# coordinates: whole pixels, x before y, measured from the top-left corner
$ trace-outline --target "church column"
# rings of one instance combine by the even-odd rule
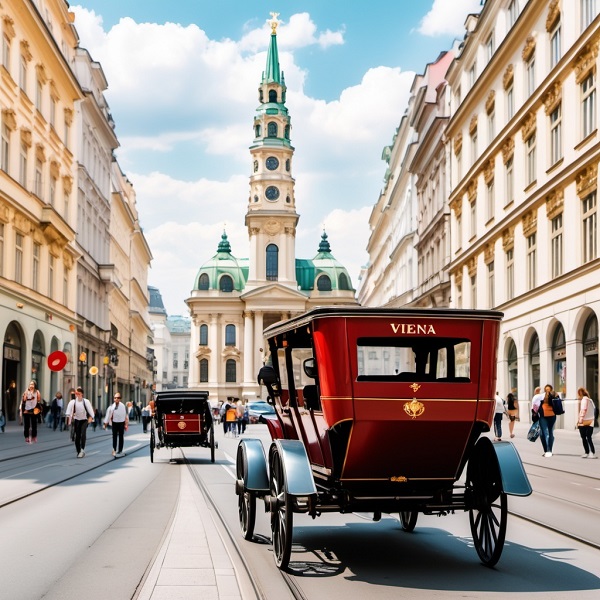
[[[285,227],[286,236],[287,256],[288,263],[287,274],[291,281],[296,281],[295,260],[295,227]]]
[[[264,353],[260,351],[260,349],[267,350],[264,348],[263,329],[263,311],[255,311],[254,328],[254,347],[252,350],[252,369],[254,377],[254,380],[262,364],[262,360]]]
[[[196,356],[199,345],[199,326],[195,319],[193,319],[191,329],[190,352],[190,356],[189,365],[190,369],[189,378],[189,386],[192,387],[199,385],[200,381],[199,368],[199,362]]]
[[[218,323],[218,315],[214,314],[209,314],[209,347],[211,351],[209,362],[209,382],[212,384],[218,384],[218,367],[220,352],[219,354]]]
[[[247,311],[243,313],[244,321],[244,349],[243,364],[244,382],[249,383],[254,381],[256,377],[256,372],[253,371],[253,360],[254,334],[254,325],[253,321],[254,315],[252,311]]]

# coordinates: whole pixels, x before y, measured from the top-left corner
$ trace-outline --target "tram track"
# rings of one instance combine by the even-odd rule
[[[210,491],[199,476],[192,464],[185,455],[184,450],[180,448],[184,462],[197,486],[218,517],[223,530],[227,535],[228,539],[236,553],[236,557],[242,565],[256,595],[261,600],[269,600],[269,597],[258,579],[254,574],[252,569],[244,555],[239,544],[237,532],[233,532],[228,525],[225,518],[220,509],[218,504],[211,495]],[[284,571],[278,570],[279,573],[292,596],[296,600],[309,600],[291,575]]]
[[[40,493],[51,488],[85,475],[101,467],[114,462],[115,458],[111,456],[110,458],[102,459],[101,462],[96,463],[89,467],[85,466],[83,470],[77,472],[50,482],[49,483],[29,492],[4,500],[0,500],[0,509]],[[50,451],[68,448],[72,448],[74,443],[70,442],[63,445],[55,446],[51,449],[43,448],[37,451],[29,453],[28,456],[34,456],[42,453],[46,454]],[[134,447],[127,452],[128,456],[136,453],[147,447],[149,443],[140,442],[139,447]],[[108,435],[92,440],[88,440],[88,447],[97,445],[101,442],[106,442]],[[23,459],[23,455],[16,455],[16,456],[4,458],[0,462],[5,462],[14,459]]]

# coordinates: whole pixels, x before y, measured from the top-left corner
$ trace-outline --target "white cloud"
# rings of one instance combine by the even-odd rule
[[[467,14],[478,14],[481,10],[481,0],[434,0],[432,8],[425,16],[421,22],[418,30],[422,35],[431,36],[451,35],[463,37],[464,32],[464,25]]]

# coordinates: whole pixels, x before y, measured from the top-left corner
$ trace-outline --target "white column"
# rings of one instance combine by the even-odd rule
[[[253,371],[253,361],[254,331],[254,325],[253,320],[254,316],[252,311],[247,311],[243,313],[244,321],[244,339],[243,370],[244,383],[254,382],[257,373]]]
[[[191,330],[189,354],[190,355],[189,364],[190,368],[188,385],[191,387],[196,387],[199,383],[199,362],[196,357],[196,353],[198,349],[199,341],[199,326],[195,319],[193,318]]]
[[[264,354],[260,349],[267,350],[264,348],[263,329],[263,311],[257,311],[253,314],[255,315],[254,324],[254,347],[251,356],[253,357],[252,366],[253,379],[255,379],[262,364],[262,358]]]
[[[218,323],[219,315],[215,314],[211,314],[209,317],[209,337],[208,344],[211,351],[209,362],[209,383],[214,384],[218,384],[219,340]]]

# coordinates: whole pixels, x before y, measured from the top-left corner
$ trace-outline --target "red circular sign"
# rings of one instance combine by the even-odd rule
[[[66,366],[68,359],[67,355],[61,351],[54,351],[49,355],[47,360],[49,369],[52,371],[61,371]]]

